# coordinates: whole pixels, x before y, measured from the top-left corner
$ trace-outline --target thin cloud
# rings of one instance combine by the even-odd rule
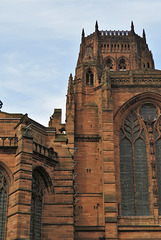
[[[3,110],[10,112],[20,112],[24,113],[28,112],[30,117],[46,125],[55,108],[63,108],[63,119],[65,119],[65,106],[68,77],[71,72],[74,73],[78,55],[82,28],[85,28],[86,36],[95,30],[95,21],[98,20],[99,25],[99,29],[108,30],[112,29],[121,30],[130,29],[131,20],[134,20],[135,28],[136,32],[140,35],[142,34],[142,29],[145,28],[147,35],[147,40],[150,48],[154,54],[157,68],[159,68],[161,51],[160,46],[161,35],[158,29],[160,29],[161,17],[160,13],[161,5],[160,0],[149,1],[151,0],[135,0],[131,1],[125,0],[119,1],[99,0],[45,0],[0,0],[0,7],[0,76],[1,82],[0,97],[4,103]]]

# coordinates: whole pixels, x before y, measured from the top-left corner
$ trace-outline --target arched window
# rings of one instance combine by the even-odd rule
[[[152,103],[147,102],[143,104],[132,110],[129,113],[124,119],[120,128],[120,141],[119,145],[120,153],[120,176],[121,198],[121,210],[122,216],[146,216],[150,215],[150,199],[154,199],[152,201],[154,205],[159,205],[159,215],[161,215],[161,147],[161,126],[160,107]],[[149,186],[152,186],[153,192],[151,192]]]
[[[40,240],[41,238],[41,222],[42,206],[43,188],[41,176],[36,171],[33,173],[32,184],[32,189],[31,206],[31,211],[30,228],[30,239],[33,240]]]
[[[118,66],[120,71],[126,70],[126,64],[125,59],[121,59]]]
[[[7,199],[7,182],[5,177],[2,171],[0,171],[0,239],[2,239],[3,240],[5,236],[5,231],[6,215]]]
[[[90,70],[88,70],[86,74],[86,85],[89,86],[93,86],[93,72]]]
[[[113,66],[112,61],[109,57],[106,61],[105,66],[107,66],[108,69],[113,70]]]

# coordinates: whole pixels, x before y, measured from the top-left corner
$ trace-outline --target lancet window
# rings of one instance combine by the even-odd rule
[[[120,130],[120,175],[121,199],[121,212],[122,216],[146,216],[150,215],[150,209],[155,205],[159,205],[159,215],[161,215],[161,124],[160,107],[152,103],[146,103],[130,111],[123,121]],[[152,192],[150,189],[150,185],[153,190]]]
[[[89,86],[93,86],[93,79],[94,81],[93,77],[94,79],[93,72],[90,70],[88,70],[86,74],[86,85]]]
[[[6,220],[6,216],[7,200],[7,190],[8,188],[6,179],[2,171],[0,171],[0,239],[3,240],[5,237],[5,230]]]
[[[32,189],[31,206],[31,211],[30,228],[30,239],[33,240],[37,240],[41,239],[41,224],[42,206],[42,199],[43,195],[42,186],[42,181],[40,175],[36,173],[33,174],[32,185]]]

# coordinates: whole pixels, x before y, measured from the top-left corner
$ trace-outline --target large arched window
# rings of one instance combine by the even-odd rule
[[[146,216],[150,215],[150,198],[152,206],[159,205],[159,215],[161,215],[161,126],[160,107],[155,104],[147,102],[137,107],[129,112],[126,116],[122,122],[120,129],[120,141],[119,145],[120,153],[120,176],[121,198],[121,212],[122,216]],[[153,191],[150,191],[150,185]]]
[[[33,240],[40,240],[41,238],[41,222],[42,208],[42,204],[43,188],[41,176],[35,171],[33,174],[32,183],[32,189],[31,206],[31,212],[30,229],[30,239]]]
[[[5,237],[5,231],[6,215],[7,199],[7,187],[8,189],[7,182],[5,176],[1,170],[0,172],[0,239],[3,240]]]

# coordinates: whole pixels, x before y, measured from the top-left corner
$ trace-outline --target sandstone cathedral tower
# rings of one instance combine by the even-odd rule
[[[0,239],[5,240],[93,240],[99,239],[118,240],[161,240],[161,71],[155,70],[153,57],[147,45],[145,31],[141,37],[135,33],[133,22],[130,31],[100,31],[96,21],[95,32],[86,37],[83,29],[79,55],[74,79],[71,74],[69,78],[66,106],[66,124],[61,124],[61,109],[56,109],[50,119],[49,126],[45,127],[31,119],[28,115],[0,112]]]
[[[74,170],[77,175],[75,180],[78,184],[76,188],[78,202],[77,200],[75,211],[75,235],[76,239],[99,239],[100,236],[106,239],[157,239],[161,238],[160,226],[161,204],[161,156],[161,134],[160,130],[161,122],[160,114],[161,104],[161,72],[154,69],[154,63],[152,55],[148,48],[144,29],[142,38],[136,34],[134,30],[134,26],[132,22],[130,31],[99,31],[97,21],[94,33],[86,37],[83,29],[79,56],[76,69],[76,73],[74,81],[70,75],[68,88],[67,103],[66,128],[67,132],[68,144],[74,143],[75,150],[74,159],[77,163]]]

